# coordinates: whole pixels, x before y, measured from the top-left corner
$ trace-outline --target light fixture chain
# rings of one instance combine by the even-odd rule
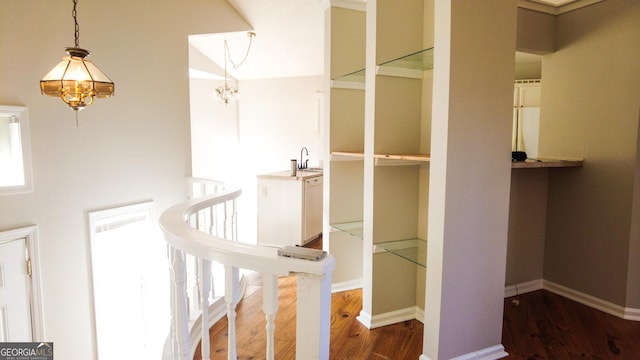
[[[250,31],[247,35],[249,36],[249,43],[245,54],[243,59],[237,64],[235,63],[231,57],[230,53],[226,39],[224,40],[225,50],[226,59],[225,60],[225,65],[227,60],[230,62],[233,67],[233,68],[237,70],[247,59],[251,48],[253,38],[255,37],[255,33],[251,32]]]
[[[72,14],[74,21],[74,29],[75,47],[79,49],[79,25],[77,19],[77,6],[78,0],[73,0],[74,5],[73,6]]]

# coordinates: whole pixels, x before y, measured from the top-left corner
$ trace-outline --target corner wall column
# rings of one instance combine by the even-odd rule
[[[515,0],[459,1],[435,0],[435,45],[428,234],[428,247],[423,360],[466,358],[497,359],[507,355],[501,343],[511,167],[510,161],[513,87],[517,12]]]

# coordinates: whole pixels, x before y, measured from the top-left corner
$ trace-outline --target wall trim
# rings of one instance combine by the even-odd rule
[[[371,315],[363,309],[364,310],[361,310],[359,314],[356,318],[359,321],[366,327],[369,329],[371,329]]]
[[[540,0],[518,0],[518,7],[531,10],[545,13],[553,15],[558,15],[575,10],[603,1],[604,0],[576,0],[560,6],[556,6],[550,5]]]
[[[466,354],[453,358],[451,360],[493,360],[503,358],[509,355],[504,351],[504,347],[500,344],[479,350],[478,351]],[[419,360],[432,360],[427,356],[423,354],[419,356]]]
[[[454,358],[451,360],[493,360],[502,358],[508,356],[508,354],[504,349],[503,345],[500,344],[489,347],[470,353],[465,354]]]
[[[640,321],[640,308],[632,308],[621,306],[593,296],[544,279],[538,279],[522,283],[505,286],[505,298],[539,290],[545,290],[609,314],[627,320]]]
[[[362,277],[357,279],[349,280],[332,284],[332,293],[334,293],[352,290],[359,289],[363,287],[362,281]]]
[[[336,7],[353,10],[358,11],[362,11],[362,12],[366,11],[366,1],[364,0],[330,0],[329,2],[332,7]]]
[[[543,289],[543,279],[534,280],[518,284],[506,285],[505,288],[505,292],[504,296],[505,298],[518,295]]]
[[[640,309],[634,308],[627,308],[610,302],[584,293],[544,279],[544,289],[569,299],[573,300],[582,304],[626,320],[640,321]]]
[[[359,321],[369,329],[372,329],[405,321],[414,319],[424,323],[424,310],[416,306],[406,308],[384,313],[375,315],[370,315],[362,310],[357,318]]]
[[[46,341],[45,329],[44,304],[43,300],[40,253],[38,229],[38,225],[30,225],[6,230],[0,230],[0,243],[19,240],[24,238],[25,240],[29,258],[31,261],[31,272],[30,291],[32,326],[32,341]]]

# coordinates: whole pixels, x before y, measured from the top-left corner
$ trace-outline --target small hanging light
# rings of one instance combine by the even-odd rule
[[[227,105],[230,101],[238,99],[238,90],[235,88],[228,85],[227,78],[227,62],[231,63],[234,69],[238,69],[246,60],[249,54],[251,47],[253,38],[257,35],[253,32],[248,32],[246,36],[249,36],[249,42],[244,58],[240,62],[236,64],[231,58],[229,48],[226,39],[224,41],[224,85],[219,87],[215,89],[215,96],[222,101]]]
[[[73,0],[73,9],[72,14],[75,26],[75,46],[65,48],[67,55],[53,69],[46,74],[40,82],[41,93],[44,95],[55,97],[59,97],[72,109],[76,111],[80,110],[92,104],[95,98],[108,98],[114,95],[114,83],[89,60],[86,59],[90,52],[79,47],[79,26],[77,20],[77,0]]]

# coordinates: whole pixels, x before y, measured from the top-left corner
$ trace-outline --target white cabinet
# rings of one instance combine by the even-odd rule
[[[296,177],[289,176],[289,172],[272,173],[258,176],[258,229],[257,238],[260,245],[281,247],[287,245],[303,245],[319,236],[322,230],[322,188],[323,178],[321,173],[300,171]]]

